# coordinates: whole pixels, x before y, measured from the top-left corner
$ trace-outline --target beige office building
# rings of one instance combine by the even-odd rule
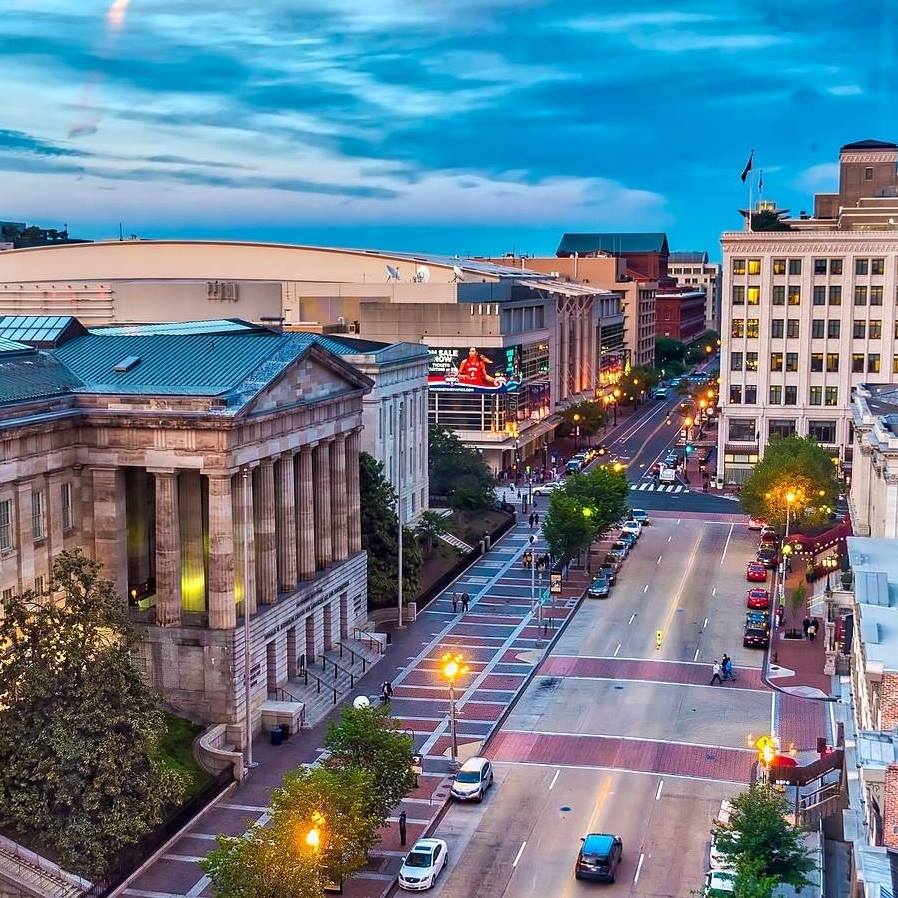
[[[705,306],[705,328],[718,331],[720,326],[721,276],[721,265],[709,262],[707,252],[671,252],[668,261],[668,273],[677,280],[678,285],[704,290],[706,299]]]
[[[840,193],[816,196],[814,217],[783,218],[784,230],[726,232],[722,237],[724,275],[722,314],[721,403],[717,474],[728,482],[742,482],[772,437],[794,433],[814,436],[847,470],[851,463],[851,388],[860,383],[887,383],[898,370],[898,325],[895,320],[898,271],[898,145],[863,140],[843,147],[840,154]]]

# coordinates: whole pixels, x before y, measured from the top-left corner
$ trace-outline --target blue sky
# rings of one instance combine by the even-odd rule
[[[861,138],[898,139],[896,24],[889,0],[857,0],[849,6],[830,0],[603,3],[501,0],[109,0],[5,0],[0,29],[4,76],[0,104],[0,218],[68,226],[81,237],[113,236],[119,225],[142,236],[202,236],[300,241],[454,253],[553,252],[562,230],[667,230],[673,249],[705,249],[717,257],[719,232],[740,226],[735,210],[747,197],[738,177],[751,146],[764,173],[764,194],[795,212],[811,208],[811,193],[834,187],[838,145]]]

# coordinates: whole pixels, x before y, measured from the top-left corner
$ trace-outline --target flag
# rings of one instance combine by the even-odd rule
[[[749,157],[747,162],[741,174],[740,179],[744,184],[748,175],[752,171],[753,165],[753,150],[752,150]]]
[[[758,190],[760,196],[763,192],[763,170],[759,170]]]

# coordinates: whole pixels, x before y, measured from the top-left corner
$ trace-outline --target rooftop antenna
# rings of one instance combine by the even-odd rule
[[[123,231],[122,222],[119,222],[119,238],[120,242],[122,242],[124,238],[123,237]]]
[[[424,265],[421,265],[417,267],[414,280],[418,283],[428,283],[430,279],[430,271],[428,267]]]
[[[388,275],[387,280],[388,282],[395,281],[397,282],[400,281],[400,273],[397,267],[390,264],[386,264],[385,267]]]
[[[463,270],[457,265],[453,265],[453,282],[461,282],[465,279]]]

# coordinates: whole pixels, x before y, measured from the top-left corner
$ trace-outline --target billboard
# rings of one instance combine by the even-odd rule
[[[489,349],[481,351],[474,347],[465,348],[429,347],[430,358],[428,376],[428,386],[433,390],[473,393],[495,393],[516,391],[522,382],[521,367],[521,348],[519,344],[511,347]]]

